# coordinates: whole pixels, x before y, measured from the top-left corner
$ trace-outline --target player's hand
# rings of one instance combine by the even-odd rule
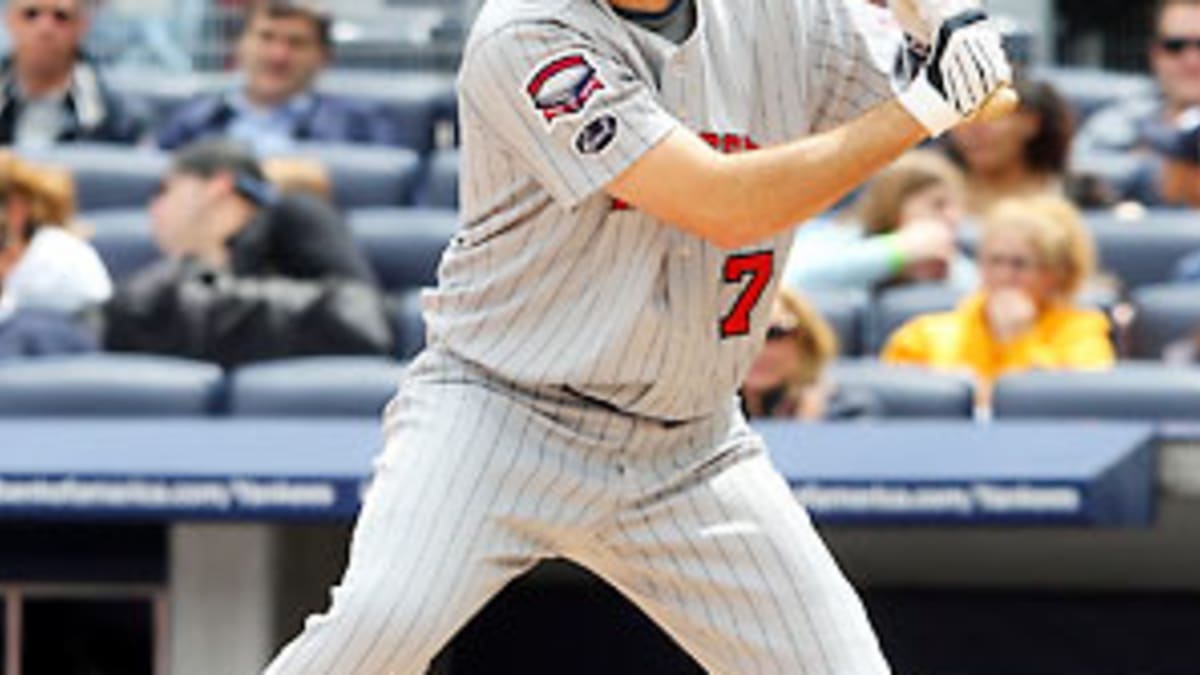
[[[956,245],[953,231],[947,224],[933,220],[917,220],[905,224],[896,231],[896,245],[906,261],[913,263],[934,261],[948,264],[956,255]]]
[[[927,48],[933,42],[939,28],[949,19],[966,11],[980,8],[980,0],[890,0],[888,4],[893,14],[905,33],[917,43]]]
[[[916,78],[900,96],[899,101],[933,136],[937,136],[968,118],[982,107],[990,96],[1012,81],[1011,68],[1003,51],[1000,35],[992,26],[983,10],[970,9],[950,17],[941,24],[933,41],[928,61]]]

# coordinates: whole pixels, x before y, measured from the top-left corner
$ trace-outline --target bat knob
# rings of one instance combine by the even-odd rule
[[[1012,86],[1006,85],[993,93],[969,119],[970,122],[983,122],[990,121],[1010,115],[1020,107],[1020,97]]]

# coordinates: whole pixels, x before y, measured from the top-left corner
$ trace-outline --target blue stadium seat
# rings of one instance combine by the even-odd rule
[[[119,282],[128,278],[134,273],[159,259],[160,255],[150,230],[148,213],[144,208],[111,210],[81,214],[80,219],[84,226],[92,229],[91,241],[114,279]]]
[[[179,107],[198,94],[226,89],[236,83],[237,73],[232,71],[179,73],[161,69],[139,68],[118,68],[105,71],[106,82],[115,90],[123,94],[149,111],[157,127],[166,122]]]
[[[448,210],[431,209],[374,208],[351,211],[348,218],[353,235],[368,258],[385,290],[394,291],[436,284],[437,269],[442,253],[458,228],[456,213]]]
[[[1126,362],[1107,372],[1050,371],[1022,373],[1001,378],[997,383],[993,404],[995,417],[1007,418],[1065,418],[1069,417],[1150,420],[1200,420],[1200,368],[1178,368],[1155,363],[1134,363]]]
[[[218,408],[224,380],[222,371],[215,365],[159,356],[120,354],[95,354],[85,356],[51,357],[6,362],[0,366],[0,416],[191,416],[211,414]]]
[[[1033,79],[1045,80],[1055,87],[1074,107],[1080,124],[1098,110],[1108,105],[1130,98],[1136,98],[1153,94],[1155,87],[1153,80],[1145,75],[1126,74],[1094,68],[1038,66],[1030,73]]]
[[[145,207],[156,192],[169,163],[169,157],[160,151],[121,145],[76,143],[59,145],[37,150],[19,150],[22,156],[32,161],[68,169],[74,174],[80,211],[112,208]]]
[[[962,297],[961,292],[949,286],[941,284],[914,284],[894,288],[883,292],[876,296],[869,310],[866,347],[868,354],[876,354],[881,350],[892,333],[910,319],[922,314],[947,311],[954,308]]]
[[[830,379],[840,387],[867,391],[882,405],[884,417],[923,418],[970,418],[973,413],[973,381],[966,375],[939,372],[913,367],[890,366],[871,359],[836,361],[830,369]]]
[[[458,149],[445,149],[436,151],[427,162],[428,166],[424,177],[416,196],[416,203],[421,206],[448,208],[457,208],[459,204],[459,171],[460,155]]]
[[[318,160],[328,169],[333,187],[333,203],[344,209],[383,206],[402,206],[411,202],[412,194],[420,173],[420,159],[414,151],[404,148],[387,148],[359,145],[315,143],[305,143],[278,155]]]
[[[1180,340],[1200,329],[1200,284],[1173,284],[1158,286],[1150,286],[1137,289],[1132,298],[1136,312],[1130,333],[1130,357],[1143,359],[1162,359],[1164,348],[1173,342]]]
[[[422,72],[400,73],[393,71],[380,71],[336,69],[324,72],[317,85],[321,92],[373,101],[384,106],[397,116],[401,126],[401,145],[422,154],[430,152],[437,144],[437,124],[444,118],[446,101],[454,99],[454,83],[452,77]]]
[[[396,345],[396,357],[407,361],[417,355],[426,345],[426,328],[421,307],[421,289],[415,288],[401,293],[392,294],[387,297],[387,308],[391,318]]]
[[[395,392],[403,369],[402,363],[387,359],[366,357],[316,357],[277,361],[241,367],[230,376],[229,411],[236,416],[378,416]]]
[[[843,356],[855,356],[863,354],[866,313],[869,300],[867,294],[860,290],[813,290],[802,293],[830,324],[839,340],[839,353]]]
[[[1194,211],[1161,210],[1149,212],[1145,218],[1134,221],[1123,220],[1107,212],[1093,212],[1086,214],[1087,222],[1095,237],[1102,268],[1114,274],[1122,280],[1128,288],[1169,282],[1175,265],[1189,253],[1200,249],[1200,217]]]

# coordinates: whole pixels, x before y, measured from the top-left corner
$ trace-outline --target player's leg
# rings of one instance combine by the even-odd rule
[[[501,393],[473,383],[409,383],[403,387],[387,416],[387,448],[377,463],[376,473],[353,536],[348,567],[327,614],[309,619],[301,635],[288,645],[265,671],[270,675],[311,675],[322,673],[341,675],[421,674],[446,641],[505,583],[530,567],[545,548],[537,539],[537,523],[517,523],[519,507],[495,508],[514,499],[528,465],[522,463],[522,452],[537,441],[526,428],[528,417],[523,408]]]
[[[720,675],[743,675],[751,673],[793,673],[805,675],[883,675],[889,672],[861,602],[844,577],[780,475],[774,470],[755,436],[741,433],[720,455],[692,470],[661,469],[664,489],[627,511],[585,563],[620,589],[669,632],[711,672]]]

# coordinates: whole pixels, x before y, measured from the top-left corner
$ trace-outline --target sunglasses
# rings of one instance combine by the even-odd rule
[[[1175,55],[1181,54],[1190,48],[1193,49],[1200,49],[1200,37],[1193,38],[1179,37],[1162,37],[1157,40],[1158,47],[1168,54]]]
[[[31,6],[21,9],[21,15],[25,21],[32,23],[36,21],[43,16],[47,16],[53,18],[55,22],[60,25],[68,24],[74,21],[75,17],[75,13],[69,10],[60,8],[47,8],[36,6]]]
[[[776,341],[793,338],[799,333],[799,326],[787,326],[776,324],[772,324],[767,328],[766,337],[766,341]]]

